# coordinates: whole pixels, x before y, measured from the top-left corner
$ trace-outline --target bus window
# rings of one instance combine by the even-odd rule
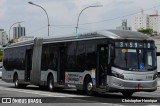
[[[150,70],[156,67],[157,65],[156,59],[155,61],[154,58],[156,58],[156,54],[155,51],[149,50],[147,52],[147,64],[148,70]]]
[[[85,69],[85,62],[84,62],[86,57],[85,54],[85,43],[83,42],[78,42],[77,52],[76,57],[77,55],[77,61],[76,59],[77,65],[76,63],[77,66],[76,67],[77,69],[75,70],[80,70],[81,71]]]
[[[70,42],[69,44],[68,42],[67,55],[67,61],[66,66],[68,70],[75,70],[76,68],[76,57],[75,52],[76,54],[75,50],[76,52],[76,44],[77,46],[76,42]]]
[[[86,69],[89,70],[97,68],[96,67],[96,57],[95,48],[95,44],[88,42],[86,45],[86,53],[87,51],[86,56]]]
[[[152,54],[153,53],[149,52],[147,54],[148,66],[152,66]]]

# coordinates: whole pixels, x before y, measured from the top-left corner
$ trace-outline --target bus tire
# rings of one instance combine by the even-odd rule
[[[50,75],[48,79],[48,87],[49,91],[54,91],[55,87],[54,86],[54,79],[52,75]]]
[[[134,92],[122,92],[122,93],[124,97],[128,97],[128,98],[132,96]]]
[[[14,76],[14,82],[15,88],[19,88],[20,84],[19,85],[18,75],[16,73]]]
[[[85,90],[88,96],[89,95],[93,95],[94,94],[93,89],[93,84],[91,78],[87,78],[85,85]]]

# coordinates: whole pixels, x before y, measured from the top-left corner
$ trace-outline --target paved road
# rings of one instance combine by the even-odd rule
[[[99,94],[95,96],[88,96],[84,94],[79,94],[74,90],[65,90],[61,91],[51,92],[44,90],[40,90],[38,87],[34,86],[28,86],[27,88],[23,89],[17,89],[13,87],[15,85],[8,83],[6,83],[0,80],[0,97],[12,97],[12,99],[16,97],[19,97],[39,99],[40,96],[42,98],[42,102],[50,102],[44,105],[51,106],[54,104],[50,104],[51,102],[58,106],[58,105],[63,106],[67,105],[68,106],[72,106],[76,105],[81,106],[87,106],[85,105],[92,106],[102,105],[106,106],[111,105],[111,106],[118,105],[116,106],[123,105],[130,105],[126,103],[122,104],[122,100],[148,100],[159,101],[159,104],[160,106],[160,78],[158,84],[159,86],[156,92],[143,92],[135,93],[132,98],[125,98],[120,94],[122,93],[113,93]],[[0,104],[0,106],[2,105],[6,106],[11,104]],[[35,104],[30,104],[30,106],[33,106],[37,104]],[[45,104],[39,104],[38,105],[42,106]],[[136,104],[132,103],[130,104],[134,105]],[[22,104],[15,104],[18,105],[22,105]],[[112,103],[107,103],[107,102],[111,102]],[[28,104],[24,104],[23,105],[27,105]],[[158,105],[158,104],[154,104],[154,105]],[[65,104],[68,103],[70,104]],[[143,105],[145,105],[144,103]],[[117,102],[119,103],[116,103]]]

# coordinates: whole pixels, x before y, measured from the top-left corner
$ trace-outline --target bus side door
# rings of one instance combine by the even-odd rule
[[[30,50],[26,50],[26,55],[25,59],[26,57],[25,61],[26,59],[25,64],[25,81],[30,81],[30,75],[32,67],[32,52],[34,51]]]
[[[107,78],[107,72],[108,58],[108,45],[99,45],[97,49],[98,50],[97,54],[98,52],[97,61],[97,67],[96,76],[97,82],[96,83],[97,87],[102,88],[104,88],[106,85],[107,80],[106,82]]]

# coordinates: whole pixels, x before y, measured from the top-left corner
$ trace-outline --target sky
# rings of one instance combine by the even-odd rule
[[[79,14],[81,10],[88,6],[103,5],[102,7],[92,7],[85,10],[82,13],[79,20],[79,24],[78,33],[82,33],[91,32],[109,29],[114,29],[118,26],[120,26],[123,19],[127,19],[128,23],[128,26],[131,26],[131,23],[133,15],[131,15],[139,12],[143,9],[146,14],[151,14],[156,11],[154,10],[159,10],[159,15],[160,13],[160,0],[0,0],[0,28],[4,29],[7,33],[8,34],[9,34],[9,30],[12,24],[16,22],[25,21],[20,25],[26,28],[26,36],[42,37],[46,37],[48,36],[47,21],[47,17],[44,11],[40,8],[36,6],[32,5],[28,3],[30,1],[41,6],[47,11],[49,18],[50,27],[49,36],[52,37],[57,37],[68,36],[71,34],[76,34],[76,25],[78,17]],[[13,32],[12,28],[10,34],[12,39]],[[17,25],[12,26],[16,28]]]

